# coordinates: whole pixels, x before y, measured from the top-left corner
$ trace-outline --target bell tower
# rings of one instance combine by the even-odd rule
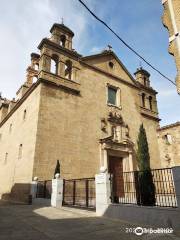
[[[150,79],[149,81],[150,76],[149,72],[148,72],[141,67],[139,68],[138,68],[136,72],[134,74],[136,78],[136,81],[140,83],[140,84],[145,86],[146,87],[150,87]]]
[[[67,50],[72,50],[72,39],[74,35],[74,33],[67,27],[63,24],[56,23],[55,22],[50,30],[51,34],[51,36],[50,40],[54,42],[64,48],[69,49]]]
[[[50,30],[51,35],[50,38],[43,38],[38,47],[40,51],[39,64],[38,79],[44,79],[47,81],[63,85],[64,84],[68,85],[69,89],[78,88],[76,84],[72,84],[72,82],[79,83],[78,73],[79,69],[79,59],[81,55],[76,52],[72,47],[72,41],[74,34],[71,29],[64,25],[65,24],[54,23]]]

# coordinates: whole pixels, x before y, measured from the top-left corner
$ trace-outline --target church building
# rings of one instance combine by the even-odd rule
[[[61,168],[61,175],[63,179],[93,177],[101,171],[130,171],[137,170],[136,152],[139,128],[142,122],[146,130],[149,147],[151,168],[160,168],[160,156],[158,147],[157,130],[159,126],[159,121],[156,96],[157,92],[150,86],[150,74],[142,68],[137,69],[133,77],[117,56],[111,49],[102,51],[98,54],[83,57],[72,48],[74,33],[63,24],[55,23],[50,30],[51,37],[42,39],[38,47],[39,53],[31,53],[31,63],[27,70],[26,80],[18,90],[15,99],[9,100],[1,96],[0,103],[0,196],[4,196],[14,192],[15,198],[27,199],[30,189],[30,185],[34,176],[41,180],[48,180],[53,178],[57,160],[59,160]],[[19,193],[17,186],[21,186]]]

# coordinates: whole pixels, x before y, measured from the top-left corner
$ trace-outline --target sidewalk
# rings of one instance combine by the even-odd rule
[[[180,239],[180,238],[172,234],[170,235],[166,234],[162,235],[157,234],[153,234],[138,236],[133,233],[127,233],[128,229],[135,227],[134,225],[116,220],[109,219],[105,218],[96,217],[95,212],[91,212],[82,210],[66,208],[65,207],[59,210],[51,207],[43,207],[24,205],[14,205],[0,204],[0,240],[48,240],[52,239],[57,240],[104,240],[114,240],[149,239],[168,240],[175,239]]]

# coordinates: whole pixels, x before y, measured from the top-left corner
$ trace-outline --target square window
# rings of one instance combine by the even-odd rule
[[[108,87],[108,103],[111,104],[116,105],[117,91],[118,90],[112,87]]]

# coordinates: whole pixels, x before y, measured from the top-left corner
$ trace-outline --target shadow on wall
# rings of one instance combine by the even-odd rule
[[[2,200],[13,202],[16,202],[29,204],[31,202],[30,195],[30,187],[31,187],[29,183],[15,183],[12,187],[10,192],[8,193],[6,193],[2,194],[1,199]]]

